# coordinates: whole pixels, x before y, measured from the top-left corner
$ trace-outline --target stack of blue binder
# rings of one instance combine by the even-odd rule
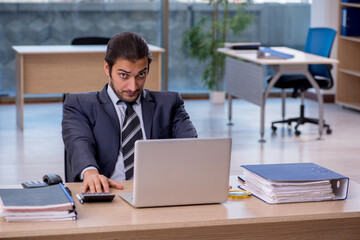
[[[245,180],[244,189],[251,192],[255,196],[264,201],[271,204],[278,203],[303,202],[333,200],[342,200],[347,198],[349,178],[313,163],[288,163],[286,164],[275,164],[253,165],[243,165],[244,172],[243,179]]]
[[[54,221],[75,220],[77,219],[77,215],[74,202],[62,183],[58,183],[60,184],[36,188],[28,188],[0,189],[0,207],[2,211],[2,215],[8,222],[27,221]]]
[[[360,8],[356,8],[348,7],[350,8],[344,7],[346,8],[342,8],[341,29],[341,35],[344,36],[360,36]]]

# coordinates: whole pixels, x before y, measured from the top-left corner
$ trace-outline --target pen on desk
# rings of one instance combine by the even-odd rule
[[[237,186],[238,188],[239,189],[244,190],[242,186],[245,184],[245,180],[243,176],[242,175],[238,175],[238,179],[240,183],[241,184]]]
[[[83,201],[79,194],[76,194],[77,199],[78,197],[79,202],[83,204]]]
[[[245,180],[243,176],[239,175],[238,178],[238,180],[242,182],[244,185],[245,181]]]

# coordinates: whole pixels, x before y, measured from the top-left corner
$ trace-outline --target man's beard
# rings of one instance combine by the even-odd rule
[[[114,79],[110,78],[110,85],[112,88],[114,92],[119,99],[120,100],[126,103],[130,103],[134,102],[138,98],[141,93],[141,89],[137,89],[134,93],[136,94],[130,99],[129,99],[125,97],[124,98],[124,93],[130,92],[132,91],[125,90],[120,92],[116,90],[113,84],[113,80]]]

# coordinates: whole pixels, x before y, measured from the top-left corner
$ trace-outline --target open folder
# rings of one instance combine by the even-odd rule
[[[343,200],[347,198],[349,182],[349,178],[325,168],[313,163],[288,163],[284,164],[274,164],[252,165],[243,165],[244,173],[243,177],[245,181],[244,189],[251,192],[255,196],[264,201],[271,204],[278,203],[303,202],[314,201],[337,200]]]

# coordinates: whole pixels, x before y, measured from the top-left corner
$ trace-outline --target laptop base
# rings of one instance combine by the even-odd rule
[[[133,193],[131,192],[129,193],[120,193],[119,195],[120,197],[131,205],[133,206]]]

